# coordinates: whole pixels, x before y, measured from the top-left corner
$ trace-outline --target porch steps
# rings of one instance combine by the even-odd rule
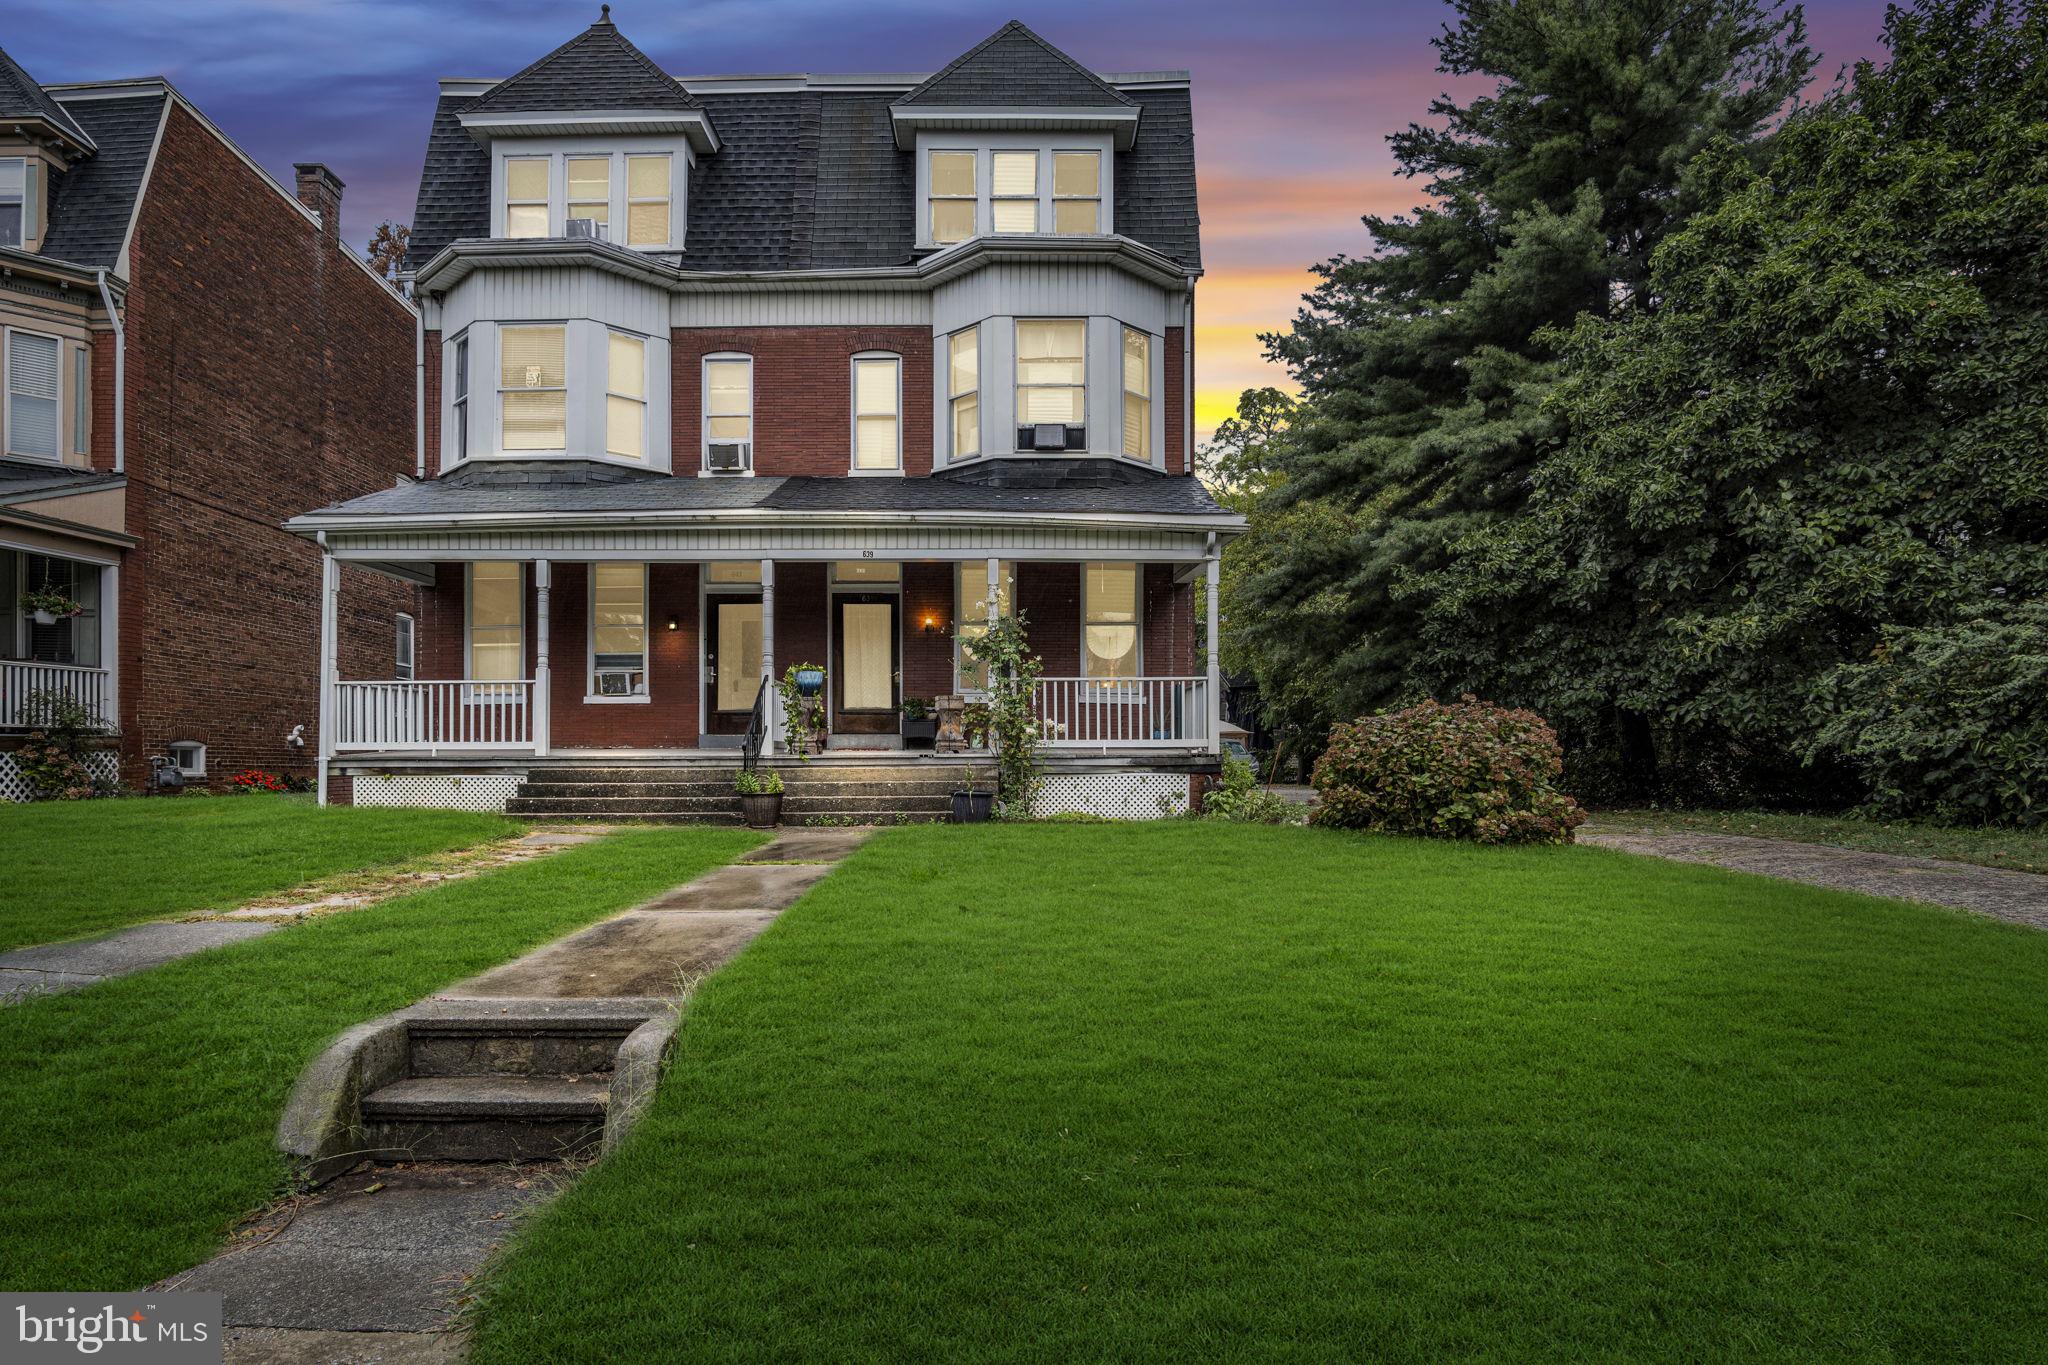
[[[731,787],[736,760],[731,767],[550,767],[531,770],[507,805],[507,814],[552,820],[625,820],[670,823],[739,824],[739,802]],[[942,821],[950,815],[952,792],[961,787],[967,764],[920,759],[896,764],[764,762],[761,770],[777,772],[784,781],[783,822],[791,826],[815,822],[878,824]],[[994,782],[993,764],[983,759],[972,763],[976,785],[986,791]]]

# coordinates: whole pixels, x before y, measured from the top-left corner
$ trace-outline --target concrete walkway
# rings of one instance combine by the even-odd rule
[[[407,892],[537,858],[601,837],[609,830],[599,827],[570,830],[538,830],[483,851],[462,849],[444,869],[369,876],[366,884],[346,894],[310,894],[307,888],[271,895],[234,910],[197,914],[177,920],[152,921],[88,938],[0,952],[0,1007],[37,995],[82,988],[109,978],[143,971],[208,949],[257,937],[304,918],[360,908]]]
[[[2048,876],[1943,860],[1902,856],[1807,843],[1704,832],[1646,832],[1601,830],[1596,822],[1578,831],[1579,842],[1678,861],[1702,863],[1820,886],[1924,902],[1969,911],[2040,929],[2048,929]]]
[[[522,1215],[553,1195],[574,1173],[564,1165],[459,1164],[442,1162],[370,1167],[346,1175],[306,1198],[278,1206],[216,1258],[158,1287],[223,1293],[227,1360],[233,1365],[324,1365],[333,1362],[391,1365],[443,1365],[463,1358],[456,1322],[469,1281]],[[739,861],[442,992],[438,1000],[590,1000],[653,996],[678,998],[734,955],[874,831],[858,828],[787,832]]]

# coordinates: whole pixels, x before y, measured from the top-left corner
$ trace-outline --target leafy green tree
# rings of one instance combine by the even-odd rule
[[[2048,811],[2048,769],[1996,734],[2026,720],[2000,711],[2016,697],[2038,695],[2048,554],[2048,18],[2023,6],[1933,0],[1887,16],[1888,65],[1862,64],[1846,87],[1788,121],[1764,170],[1725,146],[1702,158],[1694,184],[1712,204],[1659,249],[1648,285],[1657,307],[1614,318],[1586,317],[1554,336],[1568,373],[1546,411],[1568,436],[1535,472],[1526,516],[1462,543],[1452,566],[1413,581],[1424,673],[1536,706],[1568,732],[1604,737],[1629,715],[1688,772],[1661,775],[1671,788],[1704,762],[1752,789],[1774,763],[1846,764],[1889,810],[2001,818]]]
[[[1303,386],[1304,402],[1280,444],[1275,504],[1318,506],[1310,530],[1278,518],[1254,527],[1234,632],[1245,649],[1314,683],[1328,715],[1352,715],[1432,686],[1417,659],[1424,606],[1406,590],[1416,576],[1443,568],[1450,546],[1517,515],[1527,495],[1531,468],[1558,428],[1543,401],[1557,376],[1557,324],[1642,309],[1651,253],[1695,202],[1681,171],[1710,143],[1753,144],[1806,82],[1811,66],[1800,11],[1747,0],[1455,0],[1457,20],[1436,42],[1445,73],[1492,78],[1492,91],[1462,104],[1444,96],[1431,105],[1432,126],[1414,125],[1390,139],[1402,173],[1424,179],[1432,202],[1404,218],[1367,217],[1375,253],[1326,261],[1290,332],[1266,340]]]

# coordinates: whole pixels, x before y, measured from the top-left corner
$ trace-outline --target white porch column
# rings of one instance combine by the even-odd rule
[[[763,740],[763,753],[772,755],[778,751],[777,692],[774,686],[775,673],[774,624],[775,584],[774,560],[765,558],[761,562],[761,677],[768,690],[763,700],[763,714],[766,733]]]
[[[100,590],[100,661],[105,673],[100,719],[111,729],[120,730],[120,672],[119,663],[121,606],[119,565],[106,565],[101,569]]]
[[[551,736],[550,590],[551,586],[551,563],[543,558],[534,561],[536,597],[536,650],[535,689],[532,718],[534,747],[537,755],[545,756],[550,753]]]
[[[320,538],[322,555],[321,566],[321,606],[319,643],[317,801],[322,806],[329,804],[329,767],[335,748],[333,730],[336,719],[337,627],[340,566],[327,545],[323,534]]]
[[[1205,584],[1206,628],[1205,637],[1207,706],[1208,712],[1208,749],[1213,754],[1220,754],[1221,746],[1220,625],[1220,551],[1215,534],[1211,533],[1208,539],[1208,553],[1205,563]]]

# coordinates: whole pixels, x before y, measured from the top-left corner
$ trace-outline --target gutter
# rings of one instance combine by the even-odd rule
[[[125,473],[125,329],[122,317],[115,305],[108,282],[108,270],[101,266],[96,272],[98,288],[102,302],[109,316],[115,341],[114,363],[113,422],[113,472]]]
[[[415,308],[415,477],[422,480],[426,477],[425,425],[426,408],[424,328],[424,308]]]
[[[340,516],[311,513],[289,519],[283,524],[288,533],[317,536],[327,531],[365,533],[388,531],[459,530],[518,528],[549,530],[590,529],[639,525],[675,527],[692,523],[770,528],[813,525],[890,527],[981,525],[1064,527],[1087,526],[1132,529],[1198,530],[1231,534],[1246,528],[1245,518],[1237,514],[1156,514],[1105,512],[980,512],[957,510],[911,512],[793,511],[767,512],[755,507],[730,509],[644,510],[568,515],[556,512]]]

